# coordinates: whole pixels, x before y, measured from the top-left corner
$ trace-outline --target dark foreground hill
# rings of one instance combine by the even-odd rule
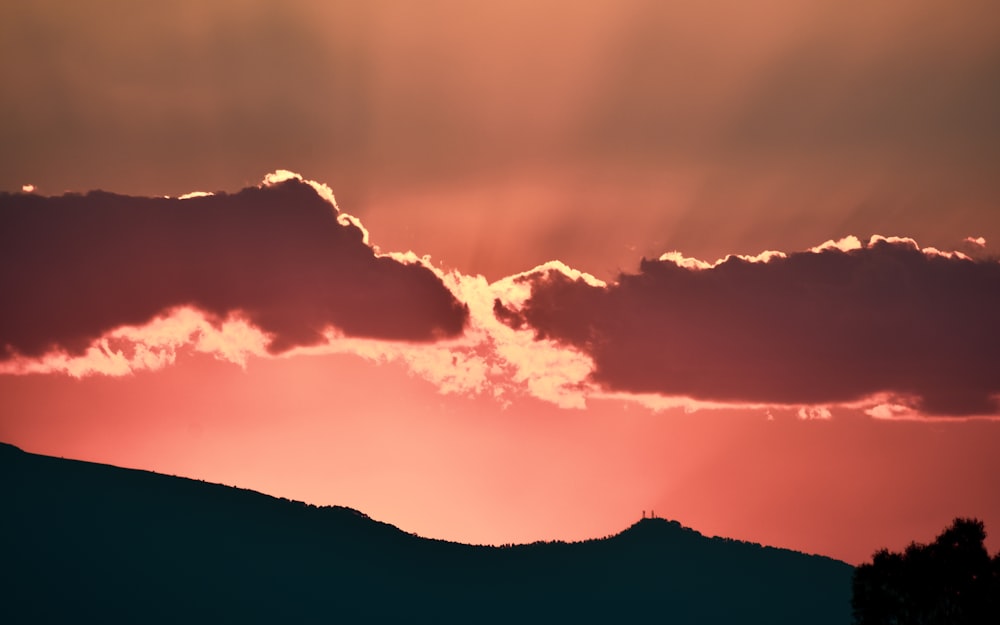
[[[310,623],[317,622],[522,623],[526,622],[847,624],[850,620],[851,566],[835,560],[741,542],[706,537],[675,522],[647,518],[613,537],[577,543],[539,543],[509,547],[483,547],[423,539],[344,507],[314,507],[245,490],[147,472],[36,455],[0,443],[0,623]]]

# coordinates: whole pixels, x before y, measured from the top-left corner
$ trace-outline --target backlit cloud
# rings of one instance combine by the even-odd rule
[[[406,343],[347,337],[335,332],[327,332],[325,343],[290,351],[288,357],[309,354],[343,353],[357,355],[374,362],[402,362],[413,374],[432,382],[441,393],[474,396],[489,396],[506,406],[519,397],[533,397],[566,408],[585,408],[587,399],[600,391],[589,379],[594,367],[591,357],[578,349],[550,340],[539,340],[531,328],[512,328],[496,316],[495,307],[498,301],[523,303],[532,293],[527,277],[538,271],[557,271],[569,278],[600,286],[604,283],[555,261],[533,270],[490,283],[482,276],[469,276],[457,271],[445,272],[432,266],[427,258],[418,259],[411,254],[392,253],[388,256],[425,264],[429,271],[434,271],[456,296],[468,306],[470,313],[466,331],[460,336],[431,343]]]
[[[435,385],[441,393],[492,397],[503,405],[529,396],[567,408],[583,408],[593,401],[630,401],[654,410],[740,408],[760,411],[784,407],[805,420],[827,420],[839,406],[884,419],[997,415],[1000,381],[995,374],[1000,337],[992,317],[1000,305],[1000,263],[920,245],[912,238],[873,236],[865,243],[853,235],[799,252],[768,250],[755,255],[729,255],[710,263],[672,250],[609,283],[555,260],[495,281],[434,265],[429,256],[379,250],[360,221],[338,209],[330,187],[279,169],[257,186],[235,194],[196,192],[177,198],[135,198],[99,192],[50,198],[26,194],[2,195],[3,253],[0,287],[12,303],[0,312],[0,373],[64,373],[75,376],[122,375],[169,366],[186,349],[245,366],[251,359],[340,353],[381,363],[396,362]]]
[[[675,253],[642,263],[640,271],[607,286],[592,285],[551,270],[530,275],[531,295],[522,305],[505,305],[496,312],[509,326],[534,328],[539,339],[569,345],[592,357],[595,369],[588,380],[607,392],[682,397],[709,403],[805,406],[797,413],[803,419],[830,418],[830,405],[856,404],[878,418],[893,418],[912,414],[962,416],[999,414],[1000,378],[997,374],[1000,334],[994,315],[1000,308],[1000,263],[974,260],[963,254],[919,247],[913,239],[875,236],[863,247],[855,237],[821,245],[809,251],[787,255],[767,253],[752,258],[732,256],[716,263],[695,262]]]
[[[14,303],[0,315],[0,374],[63,373],[78,377],[93,375],[121,376],[171,365],[184,350],[207,353],[245,367],[250,357],[297,357],[312,354],[352,354],[374,362],[400,362],[445,393],[490,396],[505,405],[518,396],[531,396],[568,408],[584,408],[594,363],[578,349],[536,338],[531,328],[513,329],[493,314],[496,301],[520,304],[531,295],[528,275],[549,269],[599,287],[605,283],[555,261],[527,272],[490,283],[483,277],[443,270],[411,252],[382,252],[369,244],[369,234],[357,218],[339,211],[330,187],[282,169],[266,176],[261,186],[235,194],[194,192],[176,198],[135,198],[99,192],[51,198],[4,195],[2,216],[8,243],[0,285]]]
[[[17,357],[0,362],[0,373],[17,374],[44,373],[64,373],[78,378],[90,375],[122,376],[145,370],[153,371],[174,363],[179,353],[187,347],[196,352],[214,354],[217,358],[245,367],[249,356],[265,356],[270,338],[237,314],[221,321],[211,321],[203,312],[187,307],[169,310],[141,326],[121,326],[96,339],[80,354],[72,355],[63,351],[51,352],[40,358]]]
[[[268,176],[262,185],[231,194],[189,194],[185,199],[129,197],[102,192],[46,197],[24,194],[0,194],[0,290],[6,302],[0,314],[0,360],[60,353],[70,358],[91,354],[98,341],[138,339],[120,328],[140,328],[162,356],[176,341],[157,338],[154,320],[178,309],[198,310],[206,321],[180,316],[188,338],[196,331],[203,341],[215,342],[218,353],[229,353],[227,324],[241,320],[266,336],[266,348],[274,353],[321,342],[331,328],[347,336],[400,341],[432,341],[461,334],[469,313],[429,268],[378,254],[368,243],[368,234],[353,217],[339,212],[327,187],[281,170]],[[101,349],[110,359],[95,370],[111,370],[123,366],[114,349]]]

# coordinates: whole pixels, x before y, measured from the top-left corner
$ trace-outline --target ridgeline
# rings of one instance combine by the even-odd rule
[[[552,542],[500,547],[474,546],[422,538],[344,507],[318,507],[236,488],[148,472],[31,454],[0,442],[0,623],[317,623],[340,622],[503,623],[561,622],[592,623],[848,624],[851,619],[851,565],[827,558],[727,539],[711,538],[665,519],[644,519],[615,536],[575,543]]]

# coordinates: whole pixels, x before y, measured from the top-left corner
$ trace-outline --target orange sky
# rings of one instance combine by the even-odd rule
[[[0,192],[16,193],[30,183],[37,198],[96,189],[142,197],[257,188],[265,174],[285,166],[331,188],[341,210],[362,220],[381,258],[327,205],[309,198],[282,212],[298,186],[262,185],[259,222],[240,218],[239,198],[200,222],[199,207],[220,207],[220,197],[163,204],[134,223],[104,213],[108,199],[80,200],[96,220],[68,223],[64,207],[40,200],[36,225],[15,216],[25,196],[0,195],[4,241],[0,338],[10,348],[0,366],[0,439],[39,452],[143,468],[238,485],[311,502],[348,505],[422,535],[478,542],[590,537],[616,531],[650,508],[702,531],[862,561],[875,549],[930,539],[956,515],[978,516],[1000,533],[1000,504],[994,496],[1000,420],[926,419],[949,412],[988,418],[997,394],[995,245],[1000,238],[1000,88],[1000,14],[994,2],[712,1],[686,7],[648,1],[547,2],[167,2],[148,7],[103,0],[79,6],[58,2],[6,3],[0,10]],[[790,260],[704,270],[683,296],[656,268],[780,249]],[[861,275],[815,270],[807,249],[852,235]],[[756,395],[733,382],[743,373],[789,370],[805,377],[755,382]],[[809,382],[840,344],[844,380]],[[805,304],[773,323],[761,311],[795,292]],[[681,253],[643,268],[634,290],[616,287],[620,275],[675,249]],[[576,286],[552,286],[541,272],[510,279],[547,261]],[[754,325],[727,314],[693,314],[708,305],[760,311]],[[37,360],[43,346],[84,354],[90,360]],[[764,340],[790,360],[754,367]],[[639,342],[647,351],[601,347],[600,337]],[[763,284],[756,299],[737,293],[751,278]],[[873,235],[912,237],[915,243],[878,244]],[[920,247],[960,251],[972,259],[945,258]],[[656,328],[700,315],[699,327]],[[324,246],[345,237],[353,242],[327,257]],[[676,381],[688,398],[661,398]],[[797,323],[810,305],[820,312],[810,323]],[[794,390],[823,387],[803,401]]]

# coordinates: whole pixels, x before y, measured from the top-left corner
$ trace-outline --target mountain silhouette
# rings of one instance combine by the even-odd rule
[[[404,622],[431,623],[594,622],[826,624],[846,625],[851,619],[851,566],[833,559],[727,539],[708,538],[671,520],[645,518],[617,535],[575,543],[553,542],[498,547],[469,545],[422,538],[345,507],[319,507],[231,487],[148,472],[32,454],[0,442],[0,623],[273,623]]]

